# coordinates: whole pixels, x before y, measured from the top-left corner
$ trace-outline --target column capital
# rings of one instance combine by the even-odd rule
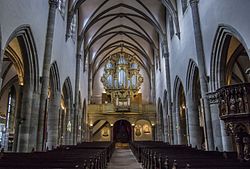
[[[189,1],[190,5],[194,4],[198,4],[199,2],[199,0],[191,0]]]
[[[57,8],[59,4],[59,0],[49,0],[49,3],[51,7]]]
[[[167,52],[168,53],[164,53],[163,56],[165,58],[169,58],[169,53]]]
[[[81,59],[82,57],[82,53],[77,53],[76,55],[78,59]]]

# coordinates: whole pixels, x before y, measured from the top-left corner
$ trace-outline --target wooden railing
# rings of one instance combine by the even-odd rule
[[[250,84],[248,83],[242,83],[244,84],[239,84],[235,85],[225,86],[217,90],[217,94],[219,103],[220,117],[222,120],[233,119],[241,118],[250,117],[250,110],[249,112],[250,104]]]
[[[88,112],[91,113],[107,113],[116,112],[116,108],[113,104],[109,103],[110,104],[90,104],[88,107]],[[130,112],[139,113],[155,112],[155,105],[151,104],[146,104],[142,105],[136,104],[131,104],[130,108]]]

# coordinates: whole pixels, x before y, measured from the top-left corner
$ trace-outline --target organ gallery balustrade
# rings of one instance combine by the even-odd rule
[[[221,88],[217,90],[217,95],[219,107],[219,115],[221,119],[225,122],[225,125],[227,133],[233,135],[235,139],[238,154],[238,158],[248,160],[250,159],[250,150],[249,152],[250,146],[250,83],[241,83],[243,84],[239,84],[221,87]]]

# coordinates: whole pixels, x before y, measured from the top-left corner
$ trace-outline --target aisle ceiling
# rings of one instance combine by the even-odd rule
[[[145,70],[149,72],[150,69],[154,63],[154,56],[159,56],[159,37],[165,34],[166,16],[166,9],[161,0],[76,0],[71,9],[78,9],[79,15],[79,28],[80,36],[83,40],[84,51],[89,53],[89,64],[91,64],[92,70],[94,72],[100,68],[110,54],[116,53],[122,50],[135,56]]]

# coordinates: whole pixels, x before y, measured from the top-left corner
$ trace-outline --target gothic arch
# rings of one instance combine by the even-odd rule
[[[62,90],[62,99],[61,99],[64,104],[64,116],[60,119],[63,119],[61,123],[63,130],[62,134],[63,134],[64,139],[62,142],[62,144],[73,144],[73,131],[74,121],[73,104],[73,95],[71,82],[69,77],[68,76],[64,82]]]
[[[58,66],[56,61],[54,61],[51,66],[50,71],[50,86],[52,91],[60,91],[60,85],[61,87],[60,82],[60,78]]]
[[[6,49],[11,41],[15,38],[17,38],[21,48],[22,48],[22,54],[28,57],[23,57],[24,67],[24,78],[26,85],[30,85],[28,86],[33,89],[34,92],[38,92],[39,88],[39,72],[38,59],[36,47],[35,42],[33,36],[33,34],[29,25],[21,25],[12,32],[9,38],[6,43],[5,48]]]
[[[186,89],[189,93],[189,94],[191,93],[192,98],[194,97],[193,94],[192,90],[193,90],[195,79],[196,81],[198,71],[198,67],[194,60],[190,59],[189,62],[187,72],[186,85]]]
[[[182,144],[187,144],[188,142],[188,131],[187,122],[186,103],[186,98],[184,88],[182,83],[179,77],[177,75],[174,84],[174,93],[173,97],[174,105],[174,110],[175,114],[173,115],[175,122],[173,126],[177,127],[176,128],[174,132],[177,140],[175,140],[175,143]]]
[[[203,116],[201,109],[201,101],[200,103],[201,95],[201,90],[199,76],[199,72],[198,67],[194,60],[190,59],[189,62],[187,72],[186,84],[187,96],[187,104],[188,110],[187,115],[189,122],[188,120],[189,127],[188,125],[189,133],[189,143],[194,147],[202,148],[200,146],[205,144],[205,140],[204,136],[205,134],[203,120],[201,120]]]
[[[45,107],[48,107],[46,123],[47,125],[47,138],[46,147],[48,147],[50,149],[58,144],[58,140],[59,140],[58,136],[60,132],[59,127],[58,127],[60,123],[60,112],[62,112],[61,109],[61,102],[60,83],[59,71],[58,68],[57,63],[55,60],[51,65],[50,69],[49,84],[49,88],[48,93],[49,91],[47,102],[46,101],[47,106]]]
[[[156,133],[160,134],[157,136],[160,138],[157,138],[161,141],[165,140],[164,139],[165,134],[164,129],[164,121],[163,108],[161,98],[158,98],[158,104],[157,108],[158,112],[158,119],[157,117],[158,121],[158,132]]]
[[[244,48],[249,58],[250,54],[248,48],[243,38],[239,32],[236,29],[229,25],[224,24],[220,24],[217,29],[214,39],[212,50],[211,59],[211,74],[211,85],[210,87],[212,91],[214,91],[222,86],[226,84],[225,78],[226,74],[224,71],[226,63],[226,59],[225,56],[227,52],[226,46],[228,46],[232,37],[235,37],[241,44]]]
[[[11,72],[18,77],[18,83],[16,84],[18,87],[17,93],[21,96],[17,99],[22,100],[22,104],[18,109],[17,115],[15,118],[17,123],[15,131],[18,131],[19,134],[15,133],[14,143],[14,147],[13,151],[28,151],[30,145],[32,146],[34,140],[36,136],[33,134],[27,135],[26,133],[30,128],[30,126],[33,126],[33,121],[31,119],[34,114],[37,110],[38,99],[32,99],[37,98],[39,90],[39,74],[38,59],[35,42],[34,40],[32,31],[29,25],[21,25],[14,30],[10,35],[5,45],[2,57],[3,62],[6,62],[7,68],[1,67],[1,71],[3,74],[3,76],[6,76],[8,72]],[[4,83],[8,83],[8,79],[6,79]],[[25,93],[25,95],[20,94]],[[21,123],[19,126],[17,124]],[[30,143],[28,146],[28,142]]]
[[[73,104],[73,92],[70,78],[68,76],[64,82],[63,87],[63,91],[62,92],[67,95],[64,96],[69,99],[70,103]]]

